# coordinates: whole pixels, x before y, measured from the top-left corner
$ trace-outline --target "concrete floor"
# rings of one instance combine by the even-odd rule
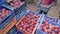
[[[51,7],[47,15],[52,17],[55,18],[59,19],[60,14],[59,16],[60,9],[60,5],[59,4],[56,6]],[[32,10],[33,11],[39,12],[39,9],[36,7],[37,3],[37,1],[34,5],[34,3],[30,4],[27,4],[28,9]]]

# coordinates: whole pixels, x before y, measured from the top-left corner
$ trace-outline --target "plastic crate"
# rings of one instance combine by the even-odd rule
[[[26,17],[22,17],[21,20],[18,21],[18,23],[16,24],[16,27],[17,27],[18,31],[22,32],[23,34],[34,34],[37,27],[38,23],[32,20],[26,18]],[[23,21],[25,22],[23,24],[24,24],[24,26],[22,26],[22,27],[25,27],[26,25],[25,23],[29,23],[28,25],[30,24],[32,24],[32,25],[30,25],[30,26],[26,27],[26,29],[23,28],[23,29],[20,29],[21,27],[19,25],[23,25],[21,24]],[[29,27],[31,26],[33,28],[29,30]],[[33,25],[32,23],[34,23],[35,24],[34,27],[32,26]],[[27,20],[27,22],[26,21]],[[29,22],[28,22],[29,21]],[[31,22],[31,23],[30,22]],[[26,30],[27,29],[27,30]]]
[[[26,1],[24,4],[19,7],[19,8],[14,10],[16,14],[20,13],[24,10],[27,10],[26,3]]]
[[[42,4],[42,2],[38,2],[37,7],[41,9],[39,10],[43,10],[48,13],[48,12],[51,7],[51,5],[45,5],[48,7],[44,7],[39,4]]]
[[[13,18],[15,15],[14,13],[13,15],[12,15],[5,21],[0,25],[0,30],[4,28]]]
[[[9,9],[5,8],[6,10],[9,10],[10,12],[9,14],[4,17],[3,18],[2,20],[0,20],[0,29],[2,29],[2,27],[4,24],[8,22],[8,18],[12,15],[14,16],[15,15],[13,11],[9,10]],[[0,7],[0,10],[3,9],[4,7]],[[14,14],[14,15],[13,14]],[[7,21],[7,22],[6,22]]]
[[[4,16],[2,20],[0,20],[0,24],[2,24],[2,22],[6,20],[9,16],[11,16],[14,12],[6,8],[5,9],[10,11],[10,13],[8,15]],[[5,7],[1,7],[0,10],[1,10]]]
[[[1,5],[6,8],[7,8],[12,11],[14,11],[14,7],[11,6],[6,3]]]
[[[44,18],[45,21],[54,23],[59,24],[58,21],[58,19],[52,17],[46,16]]]
[[[6,3],[2,5],[2,6],[7,8],[13,11],[17,14],[26,7],[26,3],[27,2],[23,3],[20,7],[15,9],[15,8],[7,4]],[[9,7],[8,8],[8,6],[9,6]]]
[[[11,3],[15,3],[12,1],[9,3],[7,4],[11,6],[15,8],[14,9],[19,9],[26,1],[21,2],[19,6],[19,7],[16,8],[13,6],[9,4]]]
[[[48,24],[50,24],[50,26],[47,26],[50,27],[51,25],[55,27],[57,26],[59,26],[58,28],[60,29],[60,25],[59,24],[53,23],[52,22],[48,22],[48,21],[44,20],[45,15],[44,14],[42,18],[39,25],[38,26],[36,31],[36,34],[48,34],[45,32],[46,30],[42,30],[40,28],[42,28],[42,24],[46,23],[43,27],[45,27],[46,24],[48,23]],[[48,29],[47,32],[48,32]],[[45,22],[44,21],[45,21]],[[47,23],[46,22],[47,22]],[[45,29],[45,28],[44,28]],[[49,30],[50,31],[50,30]],[[52,32],[52,31],[51,32]],[[50,34],[51,34],[51,33]]]
[[[17,21],[20,19],[26,14],[27,10],[26,9],[22,10],[20,13],[19,12],[16,16]]]
[[[36,34],[47,34],[46,31],[45,32],[40,29],[41,28],[41,26],[43,24],[39,25],[40,27],[37,29]],[[56,27],[56,25],[59,26],[59,29],[60,29],[60,26],[55,23],[48,22],[49,24],[52,24],[52,26]],[[47,29],[47,31],[49,30]],[[48,27],[49,27],[49,26]],[[52,31],[51,32],[52,32]],[[58,31],[57,31],[58,32]],[[50,34],[51,34],[51,33]],[[58,33],[57,33],[58,34]]]
[[[9,21],[11,22],[5,26],[1,31],[0,29],[0,34],[5,34],[16,24],[17,21],[15,16],[12,20],[13,21]],[[2,32],[3,33],[1,33],[1,32]]]
[[[6,3],[6,0],[0,0],[0,5]]]
[[[19,19],[21,19],[24,16],[26,17],[26,15],[28,15],[28,13],[35,14],[39,16],[39,19],[36,21],[39,22],[42,15],[39,14],[34,12],[34,11],[28,10],[27,9],[24,9],[22,13],[20,12],[19,14],[18,13],[16,17],[18,22]],[[21,14],[20,14],[21,13]],[[28,17],[29,18],[29,17]],[[31,17],[30,17],[31,18]]]
[[[15,10],[15,13],[16,15],[23,12],[24,11],[28,9],[24,6],[23,6],[21,7],[17,10]]]

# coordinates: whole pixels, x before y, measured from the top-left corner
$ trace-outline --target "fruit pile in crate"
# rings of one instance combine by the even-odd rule
[[[11,21],[15,14],[14,15],[14,11],[9,10],[9,9],[2,6],[1,8],[0,6],[0,31],[2,29]]]
[[[8,4],[15,8],[19,8],[20,6],[21,5],[25,2],[21,2],[21,0],[13,0]]]
[[[40,23],[37,29],[36,34],[60,34],[60,25],[58,23],[58,19],[52,18],[53,17],[43,16],[43,19],[41,19]]]
[[[20,19],[16,25],[17,29],[21,32],[25,34],[34,34],[38,25],[38,23],[41,17],[42,16],[38,14],[29,10],[28,11],[25,15],[26,16],[24,16]]]
[[[0,24],[5,20],[11,15],[14,13],[14,12],[6,8],[2,7],[0,7]]]
[[[60,34],[60,26],[55,23],[47,22],[48,21],[43,21],[41,25],[39,25],[39,27],[36,33],[37,34]]]
[[[4,8],[0,10],[0,20],[1,20],[11,12],[11,11],[8,10]]]
[[[40,19],[40,15],[35,13],[31,11],[30,11],[24,16],[27,18],[31,20],[38,21]]]
[[[35,31],[37,27],[38,23],[32,20],[28,19],[25,17],[23,17],[16,25],[17,29],[23,33],[26,34],[34,34]]]

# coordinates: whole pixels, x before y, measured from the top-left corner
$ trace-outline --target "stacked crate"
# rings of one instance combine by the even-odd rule
[[[12,0],[11,2],[6,2],[6,3],[2,4],[2,8],[0,8],[0,9],[4,8],[3,10],[7,9],[7,12],[9,10],[11,13],[10,15],[8,12],[6,14],[8,13],[8,16],[5,17],[1,23],[2,23],[0,28],[1,30],[0,30],[0,34],[5,34],[10,31],[9,30],[17,23],[18,20],[25,15],[26,12],[27,12],[27,8],[26,8],[26,0],[23,1],[22,0]],[[5,15],[5,14],[2,14]],[[16,5],[18,5],[16,6]],[[5,18],[7,18],[5,19]],[[16,20],[16,19],[18,19]],[[4,11],[3,11],[4,12]],[[9,16],[9,17],[8,17]]]
[[[26,12],[27,11],[26,0],[12,0],[11,2],[3,4],[2,6],[7,8],[15,12],[17,21],[23,16],[24,16],[24,15]],[[23,13],[23,14],[22,15],[22,13]]]
[[[17,14],[24,9],[24,7],[26,7],[26,0],[22,1],[21,0],[13,0],[10,2],[9,3],[6,3],[1,6],[3,6],[15,12]],[[19,11],[19,10],[21,10]],[[26,9],[26,8],[25,9]]]
[[[60,34],[60,20],[47,16],[43,15],[42,19],[41,19],[40,23],[37,28],[36,33],[37,34]]]
[[[38,23],[41,17],[42,16],[32,11],[28,10],[28,12],[24,15],[26,16],[24,16],[20,19],[16,25],[16,26],[18,30],[19,31],[23,33],[24,34],[34,34],[38,25]]]
[[[0,6],[0,30],[4,28],[12,19],[12,18],[15,16],[14,11],[9,10],[9,9],[2,6],[1,8]]]

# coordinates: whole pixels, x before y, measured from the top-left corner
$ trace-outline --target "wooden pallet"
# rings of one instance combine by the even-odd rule
[[[7,25],[5,27],[5,29],[4,27],[1,31],[0,29],[0,34],[6,34],[17,22],[16,17],[14,17],[12,21]]]

